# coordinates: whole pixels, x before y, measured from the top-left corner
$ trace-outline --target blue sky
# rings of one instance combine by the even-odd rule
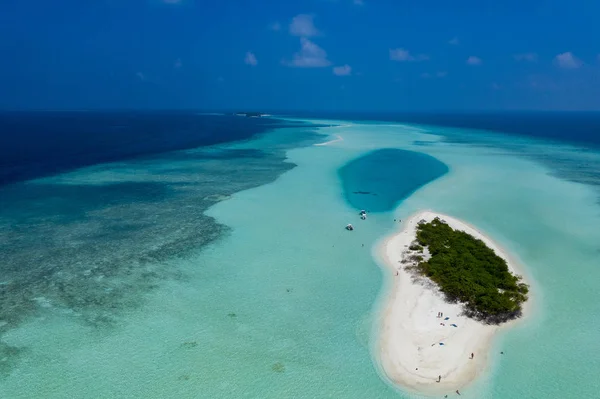
[[[410,111],[524,109],[547,110],[600,110],[600,2],[593,0],[452,0],[300,0],[294,1],[272,0],[86,0],[3,0],[0,5],[0,108],[114,108],[176,108],[221,109]]]

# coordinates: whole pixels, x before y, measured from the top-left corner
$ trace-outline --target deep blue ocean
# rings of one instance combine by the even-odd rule
[[[196,112],[161,112],[157,111],[135,112],[0,112],[0,185],[50,175],[84,166],[185,149],[250,138],[281,122],[270,119],[246,118],[229,115],[200,115]]]

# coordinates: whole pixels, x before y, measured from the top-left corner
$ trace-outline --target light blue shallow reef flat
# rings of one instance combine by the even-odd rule
[[[468,131],[377,123],[319,121],[323,143],[340,135],[344,139],[325,146],[313,146],[314,133],[307,128],[277,129],[255,139],[217,147],[231,149],[275,149],[290,141],[290,137],[307,135],[307,142],[287,151],[288,161],[297,165],[272,183],[237,193],[209,208],[207,214],[231,230],[211,245],[171,260],[183,274],[146,293],[142,305],[129,311],[118,326],[99,331],[57,311],[33,318],[3,335],[6,345],[27,348],[12,371],[0,381],[0,398],[413,398],[381,377],[372,349],[377,343],[378,310],[386,294],[388,274],[373,260],[372,251],[376,242],[399,227],[394,221],[426,208],[471,222],[513,254],[525,268],[525,279],[531,284],[532,312],[519,325],[496,336],[488,370],[461,394],[465,398],[600,398],[600,210],[596,188],[564,178],[565,163],[599,162],[600,154],[571,146],[483,132],[472,140]],[[142,179],[151,165],[140,163],[138,170],[106,166],[105,170],[85,169],[52,179],[65,182],[93,177],[96,181]],[[358,219],[357,210],[363,207],[373,211],[365,222]],[[343,227],[350,222],[358,228],[349,234]]]

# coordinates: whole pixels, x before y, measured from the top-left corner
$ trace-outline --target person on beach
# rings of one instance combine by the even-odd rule
[[[437,380],[438,384],[441,380],[441,375],[438,376],[438,382]]]
[[[460,390],[456,390],[456,393],[459,395],[461,395],[459,391]]]
[[[471,355],[470,359],[473,359],[474,357],[474,353],[471,353]]]

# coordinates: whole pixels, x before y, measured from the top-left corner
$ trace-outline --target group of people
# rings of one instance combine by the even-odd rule
[[[437,383],[441,382],[441,375],[439,375],[438,378]],[[469,359],[474,359],[474,353],[471,353],[471,355]],[[443,313],[438,312],[438,317],[442,317],[443,315]],[[461,395],[458,389],[455,391],[457,395]],[[445,395],[444,398],[447,398],[448,396],[449,395]]]
[[[441,375],[438,376],[438,382],[437,380],[438,384],[441,380]],[[455,392],[459,395],[461,395],[458,389]],[[446,398],[449,396],[447,395],[443,396]]]
[[[443,312],[438,312],[437,318],[443,318]],[[440,325],[445,326],[445,323],[440,323]]]
[[[438,376],[438,382],[437,380],[438,384],[441,380],[441,375]],[[461,395],[458,389],[455,392],[459,395]],[[445,395],[445,398],[449,397],[447,396],[449,395]]]
[[[438,378],[437,383],[441,382],[441,375],[439,375]],[[471,353],[471,355],[469,359],[474,359],[474,353]],[[461,395],[458,389],[455,391],[457,395]],[[438,317],[441,317],[439,311],[438,313]],[[444,398],[447,398],[448,396],[449,395],[445,395]],[[501,353],[501,354],[505,354],[504,353],[503,351],[499,353]]]

